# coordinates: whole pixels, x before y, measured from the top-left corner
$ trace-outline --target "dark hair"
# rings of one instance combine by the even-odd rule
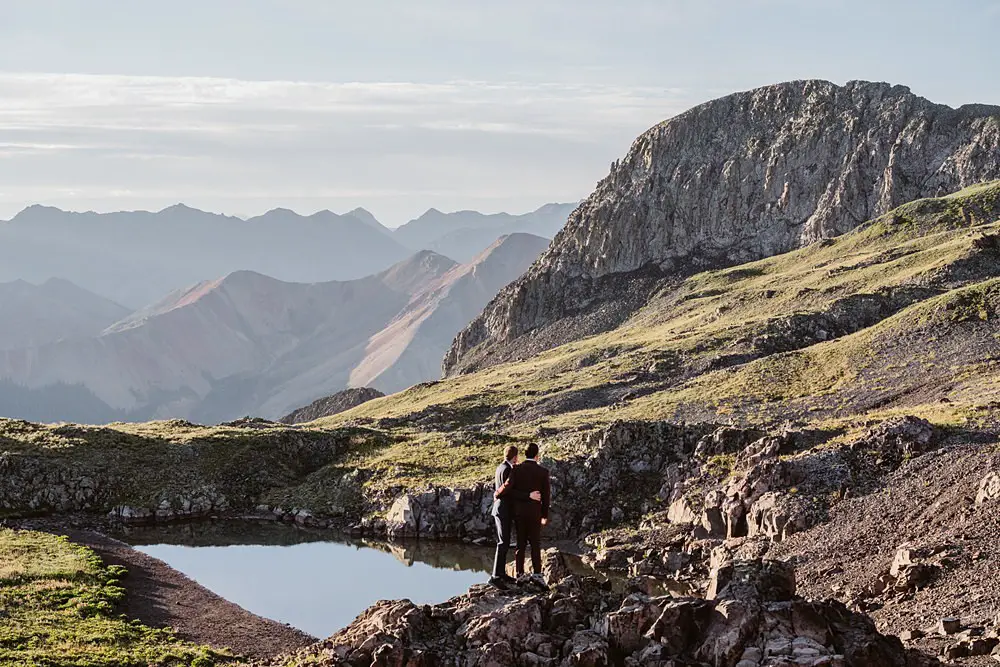
[[[537,458],[539,451],[539,447],[537,443],[532,442],[527,446],[525,454],[526,458],[531,459]]]
[[[518,455],[518,447],[511,445],[506,448],[505,455],[505,460],[510,461]]]

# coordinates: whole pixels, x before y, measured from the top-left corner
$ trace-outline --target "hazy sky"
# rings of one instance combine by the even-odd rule
[[[247,216],[281,205],[307,213],[327,207],[338,212],[364,205],[390,226],[399,224],[429,208],[525,211],[547,202],[583,199],[640,132],[692,105],[737,90],[799,78],[884,80],[907,85],[932,100],[956,105],[969,102],[1000,103],[996,40],[1000,30],[1000,0],[510,0],[0,0],[0,219],[36,202],[77,210],[157,209],[179,201],[210,210]]]

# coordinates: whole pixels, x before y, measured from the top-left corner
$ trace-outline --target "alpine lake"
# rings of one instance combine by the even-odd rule
[[[408,599],[418,604],[436,604],[467,591],[471,585],[488,581],[494,550],[459,542],[417,541],[398,543],[347,539],[331,531],[315,530],[281,522],[215,520],[132,527],[113,536],[164,562],[220,596],[260,616],[288,624],[321,639],[346,626],[375,601],[386,599]]]

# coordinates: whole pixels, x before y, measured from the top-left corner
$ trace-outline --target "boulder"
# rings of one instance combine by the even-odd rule
[[[487,644],[478,648],[478,650],[473,652],[474,660],[473,664],[479,667],[514,667],[517,663],[512,648],[508,642],[503,641],[498,643]]]
[[[765,494],[750,507],[747,520],[748,528],[748,535],[752,537],[762,535],[775,542],[780,542],[792,534],[803,531],[809,527],[809,521],[808,516],[796,500],[785,494],[770,492]]]
[[[563,648],[564,658],[559,667],[610,667],[611,663],[609,647],[607,641],[594,631],[585,630],[576,633],[567,641]]]
[[[513,600],[503,605],[474,617],[458,629],[457,634],[463,637],[469,646],[475,647],[502,642],[517,642],[542,626],[542,600],[535,598],[525,597]]]
[[[713,609],[712,605],[702,600],[691,599],[687,600],[677,600],[661,601],[662,609],[660,615],[645,632],[646,638],[654,641],[663,649],[666,655],[679,655],[688,652],[696,643],[700,629],[706,626]]]
[[[407,494],[395,500],[386,515],[387,530],[393,537],[402,537],[417,536],[419,532],[421,507],[412,494]]]
[[[690,502],[688,498],[683,495],[678,495],[672,501],[668,509],[667,519],[670,523],[681,524],[694,524],[699,522],[699,518]]]
[[[704,500],[701,524],[705,530],[708,537],[717,538],[724,538],[727,534],[727,526],[723,512],[723,506],[726,500],[726,496],[720,491],[716,490],[708,493]]]
[[[564,554],[553,547],[542,552],[542,574],[547,584],[551,586],[556,584],[571,574],[569,565]]]
[[[962,624],[960,618],[950,617],[940,619],[936,627],[937,633],[943,636],[946,636],[956,634],[962,630]]]
[[[796,595],[796,585],[794,569],[791,564],[773,560],[760,560],[758,561],[732,561],[724,563],[712,571],[706,596],[707,600],[723,600],[730,599],[772,601],[789,601]]]
[[[981,505],[1000,500],[1000,474],[993,472],[982,479],[979,485],[976,497],[976,504]]]
[[[736,468],[741,469],[749,469],[767,460],[777,459],[783,451],[790,449],[794,438],[790,434],[783,436],[767,436],[753,442],[736,456]]]
[[[865,434],[854,446],[858,448],[876,451],[883,462],[895,465],[906,459],[925,453],[933,449],[938,440],[938,431],[931,423],[924,419],[912,416],[905,416],[888,420],[868,430]]]

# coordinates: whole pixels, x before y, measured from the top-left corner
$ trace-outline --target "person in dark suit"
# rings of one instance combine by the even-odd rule
[[[514,490],[507,483],[518,461],[518,450],[516,446],[510,446],[506,448],[504,461],[497,467],[495,475],[495,493],[492,511],[496,527],[497,541],[493,570],[490,583],[502,588],[514,580],[506,574],[507,557],[515,513],[515,505],[519,501],[537,504],[541,501],[541,492],[522,492]]]
[[[551,502],[551,484],[549,471],[537,462],[539,450],[537,443],[531,443],[527,448],[525,461],[516,466],[502,489],[503,492],[513,491],[517,499],[536,493],[540,493],[540,502],[535,502],[518,500],[515,509],[515,520],[517,536],[517,546],[515,554],[516,573],[519,577],[524,574],[524,565],[527,547],[530,543],[532,565],[534,573],[541,573],[541,548],[540,541],[542,525],[547,524]]]

